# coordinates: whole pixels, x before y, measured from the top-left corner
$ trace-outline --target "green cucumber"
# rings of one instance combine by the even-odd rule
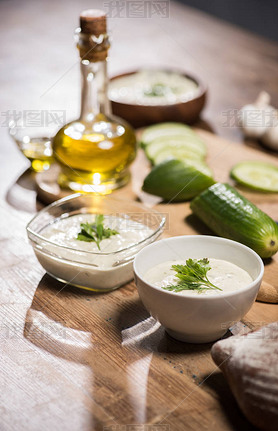
[[[145,151],[148,158],[153,162],[160,152],[166,151],[172,152],[173,156],[178,155],[179,152],[191,153],[193,158],[198,159],[203,159],[206,155],[206,147],[202,140],[198,138],[190,138],[183,136],[174,136],[170,137],[166,136],[154,140],[146,146]]]
[[[278,169],[276,166],[266,162],[256,161],[249,161],[245,162],[241,162],[234,166],[230,173],[231,177],[238,182],[238,183],[255,190],[265,192],[278,192]]]
[[[196,138],[198,136],[190,127],[185,125],[181,123],[169,122],[161,123],[150,126],[145,129],[142,134],[141,139],[141,144],[143,148],[156,139],[168,136],[172,136],[176,135]]]
[[[248,246],[258,253],[263,258],[268,258],[275,254],[278,250],[278,226],[271,218],[243,196],[235,189],[228,184],[216,183],[203,192],[192,201],[190,206],[193,212],[212,230],[219,235],[242,243]]]
[[[204,160],[197,155],[185,149],[171,149],[169,148],[159,152],[155,156],[153,160],[153,165],[157,165],[166,160],[175,159],[181,160],[189,163],[190,164],[195,161],[200,163],[204,163]]]
[[[180,160],[173,159],[171,160],[167,160],[155,166],[145,179],[142,188],[145,192],[162,197],[164,200],[174,202],[189,200],[214,183],[214,181],[207,166],[202,163],[192,161],[192,165]]]

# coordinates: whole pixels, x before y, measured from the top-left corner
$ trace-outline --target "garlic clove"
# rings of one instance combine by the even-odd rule
[[[267,129],[270,125],[273,114],[274,109],[270,104],[270,95],[265,92],[261,92],[258,97],[256,101],[252,104],[245,105],[239,112],[239,117],[238,115],[239,122],[245,136],[251,138],[259,138],[265,133]]]
[[[277,110],[273,113],[272,117],[272,121],[270,127],[267,128],[261,139],[264,144],[268,147],[274,150],[278,151],[278,112]]]
[[[270,101],[271,99],[269,93],[263,91],[261,92],[260,92],[256,100],[253,104],[254,105],[258,108],[262,109],[270,105]]]

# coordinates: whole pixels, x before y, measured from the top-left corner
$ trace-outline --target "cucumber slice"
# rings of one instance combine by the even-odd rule
[[[181,123],[168,122],[166,123],[162,123],[150,126],[146,128],[142,134],[141,139],[141,144],[143,148],[149,144],[149,143],[158,138],[169,136],[181,135],[191,137],[199,137],[190,127],[185,125]]]
[[[192,153],[193,158],[198,158],[203,159],[206,155],[206,147],[202,140],[197,137],[175,136],[157,138],[147,145],[145,149],[146,155],[152,162],[160,152],[167,150],[175,155],[178,154],[179,151],[184,152]],[[179,158],[178,156],[175,158]]]
[[[278,168],[270,163],[257,161],[250,161],[248,162],[241,162],[234,166],[230,173],[231,177],[237,181],[238,183],[255,190],[265,192],[278,192]]]
[[[185,149],[171,148],[169,148],[162,151],[161,151],[154,157],[153,162],[154,165],[157,165],[166,160],[175,159],[182,160],[191,164],[190,162],[195,160],[196,161],[203,162],[204,159],[199,156],[200,155],[195,154],[192,152]]]
[[[167,160],[155,166],[145,179],[142,188],[145,192],[159,196],[168,201],[175,202],[188,200],[195,196],[214,183],[214,181],[210,174],[209,169],[203,164],[198,162],[191,165],[183,161],[173,159],[171,160]]]
[[[218,235],[240,242],[250,247],[255,251],[263,258],[268,258],[275,254],[278,250],[278,226],[269,216],[244,197],[234,188],[227,184],[216,183],[204,191],[191,202],[190,206],[193,212],[211,229]]]

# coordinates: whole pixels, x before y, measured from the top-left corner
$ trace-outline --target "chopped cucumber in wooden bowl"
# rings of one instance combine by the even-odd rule
[[[188,200],[194,197],[214,183],[210,169],[203,163],[198,161],[190,161],[190,164],[181,160],[174,159],[170,160],[167,160],[155,166],[145,179],[142,187],[143,191],[160,197],[167,201],[176,202]]]
[[[232,169],[230,173],[231,177],[238,183],[242,185],[250,188],[254,190],[265,192],[278,192],[278,168],[270,163],[258,161],[247,161],[245,162],[241,162],[235,165]]]

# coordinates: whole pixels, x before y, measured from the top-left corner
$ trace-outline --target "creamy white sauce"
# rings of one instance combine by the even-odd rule
[[[77,236],[80,231],[80,223],[94,223],[95,219],[95,216],[91,214],[81,214],[77,215],[58,220],[45,228],[43,230],[40,234],[44,237],[57,244],[88,252],[105,253],[117,252],[135,244],[149,236],[153,231],[141,223],[139,223],[128,218],[126,219],[114,216],[104,216],[104,227],[108,227],[118,232],[118,234],[102,240],[100,243],[100,251],[95,242],[87,242],[78,240]]]
[[[177,293],[183,295],[208,295],[217,293],[218,294],[235,291],[245,287],[253,281],[249,273],[238,266],[230,262],[224,260],[209,258],[211,269],[207,272],[207,276],[210,282],[222,289],[222,291],[214,289],[201,292],[190,290],[185,290]],[[149,283],[159,287],[165,287],[170,285],[177,284],[178,280],[175,276],[176,272],[171,266],[177,264],[185,265],[187,263],[183,260],[179,260],[177,261],[169,261],[159,264],[148,270],[144,277],[144,280]]]
[[[96,217],[91,214],[80,214],[74,216],[58,219],[43,229],[39,234],[46,240],[41,243],[41,250],[36,247],[35,252],[38,259],[44,268],[52,275],[64,281],[69,281],[73,284],[99,290],[104,289],[110,289],[118,286],[132,279],[132,261],[135,255],[143,245],[138,243],[148,238],[152,235],[153,231],[145,225],[130,219],[113,216],[105,216],[104,221],[104,227],[108,227],[119,232],[119,233],[101,241],[99,250],[95,242],[90,242],[80,241],[75,239],[80,231],[80,223],[88,222],[93,223]]]
[[[125,103],[143,105],[163,105],[174,104],[180,102],[184,102],[194,97],[198,89],[197,83],[191,79],[177,73],[172,72],[149,70],[143,70],[133,74],[117,78],[111,81],[109,85],[109,98],[112,100]]]

